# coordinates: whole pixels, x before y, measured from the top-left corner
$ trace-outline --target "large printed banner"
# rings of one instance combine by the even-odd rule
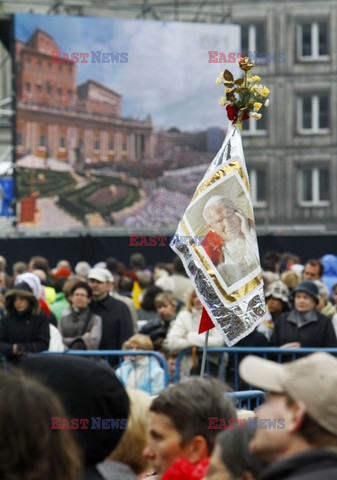
[[[214,80],[230,61],[232,70],[237,68],[233,62],[240,56],[240,30],[238,26],[167,22],[17,14],[15,18],[17,107],[16,137],[17,189],[19,200],[18,216],[21,227],[49,230],[57,229],[110,228],[127,229],[128,233],[139,233],[139,227],[151,230],[155,233],[164,227],[174,229],[184,212],[199,180],[221,144],[226,126],[221,109],[217,108],[218,94]]]
[[[228,346],[232,346],[255,329],[257,325],[267,318],[253,211],[251,202],[249,181],[242,147],[241,134],[237,126],[232,126],[227,135],[223,144],[197,188],[191,201],[179,224],[171,246],[183,261],[186,271],[195,284],[203,305],[218,331],[223,335]]]

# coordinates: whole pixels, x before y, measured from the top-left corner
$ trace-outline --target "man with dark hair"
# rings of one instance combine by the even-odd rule
[[[209,419],[217,417],[228,423],[228,419],[236,419],[236,411],[231,399],[225,395],[226,386],[212,378],[206,378],[192,377],[181,383],[170,387],[162,392],[152,403],[150,409],[150,417],[149,440],[144,452],[145,457],[152,462],[157,474],[157,480],[161,479],[164,472],[168,470],[175,461],[182,457],[196,465],[209,456],[213,450],[218,429],[209,428]]]
[[[240,375],[249,384],[268,391],[266,402],[259,408],[255,435],[250,443],[251,450],[260,458],[270,464],[258,480],[314,480],[318,479],[333,480],[337,479],[337,358],[321,351],[300,359],[283,365],[253,356],[248,356],[240,363]]]
[[[306,262],[302,275],[303,279],[304,280],[308,280],[312,281],[316,280],[320,280],[324,272],[323,266],[319,260],[315,259],[311,259]]]

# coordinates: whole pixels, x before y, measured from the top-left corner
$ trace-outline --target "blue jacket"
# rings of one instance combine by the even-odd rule
[[[324,270],[323,277],[322,275],[322,280],[324,283],[329,289],[330,295],[333,296],[333,292],[332,288],[336,283],[337,285],[337,255],[327,254],[322,257],[321,262],[323,266]]]
[[[136,360],[137,361],[126,360],[117,368],[116,373],[119,378],[125,387],[141,389],[151,395],[158,395],[164,387],[164,371],[159,364],[156,358],[152,357],[143,357]]]

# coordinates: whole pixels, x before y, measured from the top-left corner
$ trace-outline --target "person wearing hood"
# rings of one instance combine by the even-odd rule
[[[17,276],[14,283],[14,289],[17,284],[22,284],[23,282],[29,285],[30,288],[37,299],[40,305],[41,310],[46,314],[50,323],[57,327],[57,320],[55,316],[49,307],[45,300],[44,290],[40,280],[39,276],[34,273],[29,272],[25,272]]]
[[[64,428],[67,423],[71,426],[71,421],[77,420],[78,427],[71,430],[83,453],[85,464],[85,470],[83,480],[136,480],[137,478],[130,468],[126,465],[116,461],[108,460],[108,456],[113,452],[121,440],[127,426],[130,405],[129,398],[126,391],[110,367],[104,364],[98,363],[88,359],[69,355],[30,355],[21,359],[20,366],[25,373],[37,379],[56,393],[62,402],[67,414],[65,419],[54,418],[54,427]]]
[[[318,293],[319,293],[317,285],[312,281],[304,280],[298,286],[292,293],[294,301],[294,308],[289,312],[283,313],[277,320],[270,341],[270,346],[280,346],[290,348],[311,348],[333,348],[337,347],[337,342],[336,335],[331,320],[315,309],[319,302]]]
[[[5,295],[5,309],[6,313],[4,317],[0,322],[0,353],[6,357],[14,359],[28,352],[40,352],[48,349],[50,339],[49,324],[47,317],[40,311],[39,303],[28,284],[23,282],[17,285]]]
[[[333,290],[333,286],[337,283],[337,255],[328,254],[326,255],[325,255],[321,258],[321,262],[323,266],[324,271],[321,279],[323,282],[329,289],[330,296],[334,297],[333,296],[334,294]]]

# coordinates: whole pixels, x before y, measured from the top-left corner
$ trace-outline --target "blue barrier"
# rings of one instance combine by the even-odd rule
[[[233,387],[234,391],[238,391],[243,389],[247,390],[248,386],[240,381],[238,371],[239,361],[246,355],[255,355],[282,363],[283,357],[288,361],[295,360],[297,357],[317,352],[326,352],[337,356],[337,348],[298,348],[294,349],[290,348],[260,347],[249,348],[247,347],[216,347],[207,349],[206,374],[209,372],[209,354],[219,354],[220,362],[218,372],[218,377],[220,381],[224,381],[228,383]],[[176,360],[174,383],[180,382],[181,370],[181,362],[186,355],[191,355],[193,349],[188,349],[181,352]],[[197,352],[201,357],[203,348],[198,348]],[[227,365],[224,363],[228,360]]]
[[[228,395],[236,400],[236,407],[240,409],[242,408],[250,410],[255,410],[260,404],[262,399],[264,400],[265,396],[265,392],[258,390],[251,390],[247,391],[233,392],[228,392]],[[253,404],[252,400],[255,400],[254,405]]]
[[[49,352],[51,351],[42,352],[43,355],[68,355],[90,357],[94,357],[103,358],[106,363],[109,364],[108,358],[113,357],[118,357],[119,361],[119,365],[113,368],[115,369],[122,364],[123,358],[125,356],[142,356],[153,357],[158,361],[164,372],[164,389],[169,385],[169,374],[168,367],[167,363],[165,359],[160,353],[154,351],[140,350],[142,351],[130,350],[67,350],[64,352]],[[137,388],[137,379],[135,373],[135,388]],[[149,374],[151,370],[150,362],[148,365]]]

